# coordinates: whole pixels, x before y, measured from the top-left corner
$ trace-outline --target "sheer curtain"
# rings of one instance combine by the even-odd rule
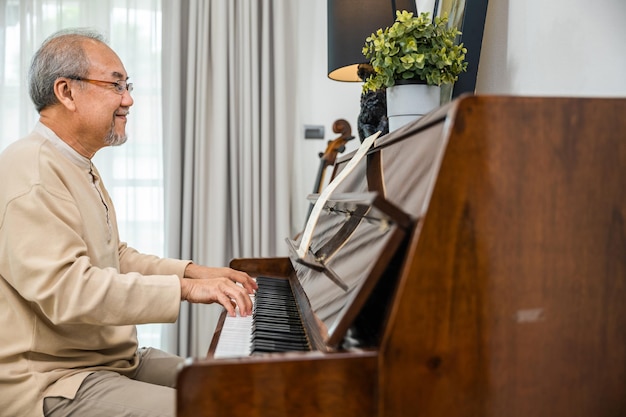
[[[0,0],[0,150],[13,141],[30,132],[38,117],[28,95],[26,78],[31,57],[44,39],[57,30],[70,27],[89,27],[101,31],[122,60],[135,86],[133,96],[135,103],[132,108],[127,127],[129,139],[125,145],[115,148],[106,148],[98,152],[94,160],[116,205],[121,239],[143,252],[164,255],[164,235],[161,103],[161,0]],[[139,326],[140,344],[159,347],[161,343],[161,325]]]
[[[285,238],[289,236],[290,214],[289,200],[292,172],[291,160],[293,141],[297,131],[292,116],[295,102],[293,56],[293,2],[282,0],[227,1],[221,0],[183,0],[164,3],[164,32],[169,36],[163,39],[164,73],[164,124],[167,170],[167,239],[169,256],[187,258],[207,265],[224,266],[234,257],[286,256]],[[219,309],[214,306],[193,306],[184,304],[176,326],[169,326],[168,349],[184,356],[204,356],[212,335]]]

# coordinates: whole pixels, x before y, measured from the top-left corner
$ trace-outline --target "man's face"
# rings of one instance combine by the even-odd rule
[[[87,42],[84,48],[89,61],[91,65],[88,74],[83,78],[87,81],[75,81],[83,84],[82,93],[77,101],[80,123],[81,137],[94,147],[113,146],[123,144],[126,140],[126,123],[129,110],[133,103],[133,99],[128,91],[124,90],[122,94],[116,91],[116,87],[112,84],[120,81],[125,82],[128,78],[124,67],[119,58],[108,46],[95,42]]]

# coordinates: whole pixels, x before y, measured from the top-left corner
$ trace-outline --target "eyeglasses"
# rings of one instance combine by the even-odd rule
[[[124,80],[115,81],[115,82],[99,80],[91,79],[84,78],[76,76],[72,76],[70,77],[66,77],[74,80],[87,82],[92,84],[97,85],[104,87],[106,85],[110,85],[114,87],[113,91],[119,95],[123,95],[127,90],[130,94],[133,90],[133,83],[128,83]]]

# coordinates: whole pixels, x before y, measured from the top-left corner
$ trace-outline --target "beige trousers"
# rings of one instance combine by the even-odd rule
[[[133,378],[124,377],[114,372],[105,371],[93,373],[84,380],[74,400],[67,399],[62,397],[48,397],[44,399],[44,413],[46,417],[62,417],[67,416],[96,417],[174,417],[176,413],[176,393],[175,386],[178,367],[185,359],[151,348],[140,350],[141,361],[137,372]]]

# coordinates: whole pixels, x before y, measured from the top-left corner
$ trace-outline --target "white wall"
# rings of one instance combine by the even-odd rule
[[[626,0],[491,0],[489,4],[477,85],[477,93],[549,96],[613,96],[626,97],[626,23]]]
[[[298,1],[298,39],[300,55],[298,59],[297,68],[299,79],[297,92],[298,114],[297,125],[301,127],[295,144],[296,156],[294,174],[296,187],[293,191],[295,213],[295,232],[302,230],[309,203],[305,197],[312,192],[320,161],[319,154],[326,149],[327,141],[338,137],[331,129],[336,119],[345,119],[350,123],[354,137],[358,136],[356,123],[360,108],[361,84],[333,81],[327,77],[327,45],[326,18],[327,0],[312,0],[310,1]],[[304,124],[321,125],[325,126],[325,140],[304,139]],[[348,142],[346,153],[358,146],[358,139]]]
[[[477,83],[477,94],[501,94],[551,96],[611,96],[626,97],[626,0],[491,0],[489,3]],[[311,124],[323,124],[326,128],[326,140],[305,140],[302,131],[296,140],[295,187],[293,191],[295,211],[304,219],[308,205],[304,198],[312,189],[319,163],[318,153],[324,151],[327,141],[336,137],[331,128],[336,119],[343,118],[349,121],[356,137],[356,121],[359,111],[360,84],[332,81],[326,77],[326,0],[298,1],[298,39],[301,53],[297,62],[300,81],[296,92],[298,101],[298,125]],[[297,218],[295,227],[301,224]]]

